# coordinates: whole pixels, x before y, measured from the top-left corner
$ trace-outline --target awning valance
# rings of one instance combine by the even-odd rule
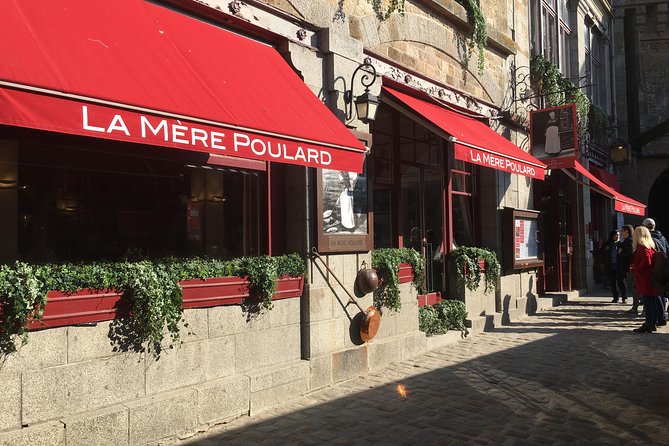
[[[645,215],[646,205],[630,198],[615,190],[596,177],[586,168],[576,160],[573,160],[573,164],[571,167],[574,171],[579,173],[589,180],[591,189],[614,200],[614,207],[615,211],[641,216]],[[566,170],[566,167],[561,170]]]
[[[446,108],[414,97],[384,86],[383,91],[388,93],[406,107],[449,135],[454,143],[455,155],[456,159],[537,179],[544,179],[546,165],[499,134],[478,119],[469,117]]]
[[[0,124],[199,151],[223,155],[361,172],[365,148],[311,91],[273,48],[148,1],[138,0],[62,0],[51,2],[0,0],[2,19],[0,30]]]

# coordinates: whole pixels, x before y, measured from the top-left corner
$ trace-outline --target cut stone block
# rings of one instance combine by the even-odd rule
[[[65,433],[67,446],[83,446],[100,445],[119,446],[128,445],[128,431],[129,427],[128,410],[126,406],[115,406],[111,408],[87,413],[62,420],[62,422],[65,426]]]
[[[65,442],[64,425],[59,422],[50,422],[29,427],[10,431],[4,433],[0,433],[0,446],[65,446]]]
[[[215,381],[210,383],[203,384],[195,387],[197,394],[197,404],[198,422],[200,425],[205,424],[212,424],[233,417],[249,413],[250,388],[250,381],[248,377],[242,375]]]
[[[129,410],[129,445],[143,445],[150,442],[192,431],[197,426],[197,391],[193,389],[188,389],[131,402],[126,404]]]

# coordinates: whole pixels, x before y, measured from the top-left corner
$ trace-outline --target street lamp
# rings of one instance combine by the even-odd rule
[[[352,76],[350,84],[351,88],[344,92],[344,99],[346,106],[346,119],[351,121],[352,115],[353,102],[355,102],[355,106],[358,118],[364,123],[368,124],[374,121],[379,102],[378,98],[370,93],[369,88],[376,80],[376,71],[371,62],[367,60],[357,67]],[[353,100],[353,89],[355,76],[361,68],[365,70],[360,80],[365,89],[364,93],[360,95]]]

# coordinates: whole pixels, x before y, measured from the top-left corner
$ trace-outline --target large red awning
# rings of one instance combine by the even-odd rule
[[[273,48],[153,3],[140,0],[82,0],[34,1],[0,0],[0,124],[191,150],[224,155],[358,172],[362,170],[365,148],[311,91]]]
[[[383,90],[393,96],[411,110],[448,134],[454,143],[455,158],[459,160],[521,175],[537,179],[544,179],[546,165],[518,147],[479,120],[450,110],[442,106],[436,105],[384,86]]]
[[[592,173],[576,160],[573,160],[573,164],[571,167],[589,180],[591,189],[614,200],[614,208],[616,211],[634,215],[643,216],[645,213],[646,205],[630,198],[617,191],[593,175]]]

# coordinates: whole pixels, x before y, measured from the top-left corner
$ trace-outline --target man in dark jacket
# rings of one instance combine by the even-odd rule
[[[654,241],[656,245],[656,250],[662,251],[666,253],[668,252],[669,245],[666,239],[661,232],[655,229],[656,225],[654,219],[650,218],[646,218],[642,224],[648,228]]]
[[[657,251],[661,251],[667,254],[669,247],[669,245],[666,239],[661,233],[655,229],[656,225],[654,219],[650,218],[646,218],[642,224],[648,228],[655,243]],[[658,325],[662,326],[667,324],[667,303],[668,299],[664,292],[660,295],[662,302],[662,311],[659,315]]]

